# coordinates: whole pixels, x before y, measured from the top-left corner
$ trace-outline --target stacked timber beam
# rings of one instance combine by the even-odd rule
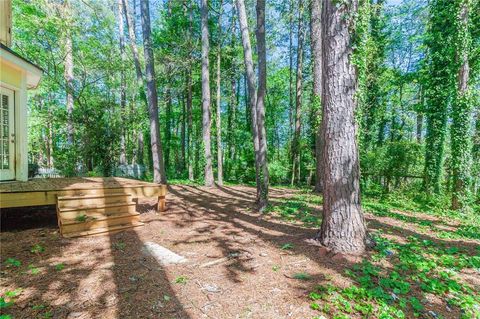
[[[114,232],[144,225],[140,222],[139,215],[135,208],[136,204],[132,200],[132,195],[123,193],[110,193],[112,194],[93,195],[57,196],[57,216],[61,234],[65,237],[76,237]]]

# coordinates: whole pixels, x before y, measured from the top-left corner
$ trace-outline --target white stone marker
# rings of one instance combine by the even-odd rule
[[[143,251],[153,256],[160,264],[164,265],[178,264],[187,262],[186,258],[177,254],[166,248],[162,246],[152,242],[145,242],[144,244]]]

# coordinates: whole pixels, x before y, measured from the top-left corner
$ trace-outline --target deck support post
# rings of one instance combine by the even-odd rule
[[[157,212],[164,212],[166,209],[166,203],[165,196],[159,196],[158,199],[158,203]]]

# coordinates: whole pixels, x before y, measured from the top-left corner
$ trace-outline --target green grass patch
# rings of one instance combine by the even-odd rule
[[[176,277],[175,282],[177,284],[186,284],[188,280],[189,279],[185,276],[181,275],[181,276]]]

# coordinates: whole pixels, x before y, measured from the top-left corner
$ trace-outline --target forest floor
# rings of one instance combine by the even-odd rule
[[[261,216],[253,212],[255,189],[250,187],[232,186],[209,189],[197,186],[176,185],[168,188],[168,211],[158,214],[153,210],[154,202],[141,202],[138,208],[146,226],[111,235],[71,239],[60,238],[52,208],[37,208],[25,213],[2,212],[1,255],[0,318],[108,318],[418,318],[480,318],[480,221],[464,216],[418,212],[400,202],[364,198],[364,207],[370,232],[377,241],[377,246],[362,257],[354,258],[330,254],[310,239],[315,235],[321,213],[321,198],[305,191],[276,188],[271,189],[271,206],[266,214]],[[156,243],[187,258],[187,263],[162,266],[142,249],[146,242]]]

